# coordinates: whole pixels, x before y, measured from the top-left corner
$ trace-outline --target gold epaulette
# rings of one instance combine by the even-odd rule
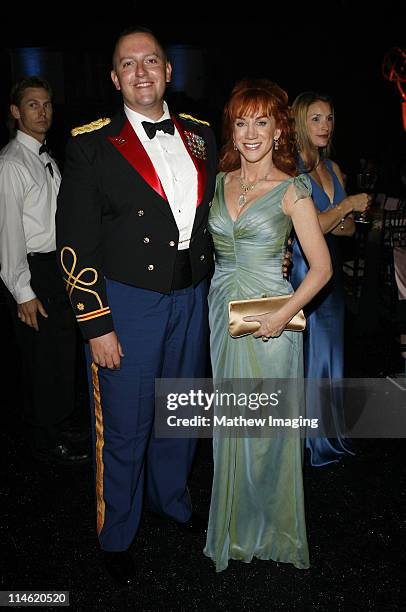
[[[188,114],[182,113],[180,113],[179,116],[180,117],[184,119],[187,119],[200,124],[206,125],[210,127],[210,123],[202,120],[200,120]]]
[[[71,130],[71,134],[73,137],[77,135],[94,131],[100,129],[111,122],[111,118],[101,118],[90,123],[80,126],[76,127]]]

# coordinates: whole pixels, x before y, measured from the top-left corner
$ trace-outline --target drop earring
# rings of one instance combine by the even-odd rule
[[[279,143],[278,140],[280,139],[274,139],[274,150],[277,151],[278,151],[279,147]]]
[[[233,147],[234,151],[237,151],[237,147],[233,139]]]

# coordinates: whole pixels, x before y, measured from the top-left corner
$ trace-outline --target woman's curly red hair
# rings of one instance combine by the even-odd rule
[[[225,107],[223,117],[223,134],[224,144],[221,150],[219,166],[220,171],[230,172],[241,166],[239,151],[234,149],[233,138],[233,129],[236,118],[247,116],[274,116],[277,128],[281,129],[281,135],[278,141],[278,150],[273,149],[272,156],[275,167],[291,176],[295,176],[297,172],[296,158],[297,154],[296,141],[294,122],[288,102],[288,97],[285,91],[268,79],[245,79],[238,82],[233,89],[231,96]]]

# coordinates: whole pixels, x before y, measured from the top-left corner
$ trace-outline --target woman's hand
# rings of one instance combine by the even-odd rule
[[[371,196],[366,193],[362,193],[349,196],[348,197],[352,206],[353,211],[363,213],[368,209],[371,200]]]
[[[269,338],[279,337],[285,328],[287,322],[282,322],[278,320],[275,314],[261,314],[263,315],[250,316],[244,317],[243,321],[256,321],[260,323],[260,328],[252,335],[256,338],[261,338],[265,341],[269,340]]]

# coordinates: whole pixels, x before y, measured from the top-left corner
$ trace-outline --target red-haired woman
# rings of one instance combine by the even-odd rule
[[[224,112],[224,128],[225,144],[222,151],[216,191],[208,223],[215,247],[216,267],[209,296],[213,376],[216,382],[225,379],[261,379],[264,389],[271,379],[294,379],[280,405],[286,415],[305,416],[299,393],[303,373],[302,334],[283,329],[296,313],[315,296],[331,276],[330,258],[311,197],[310,180],[304,175],[296,176],[295,136],[286,93],[269,80],[244,80],[236,85]],[[214,560],[217,572],[226,569],[229,558],[250,562],[253,557],[291,563],[300,568],[307,568],[309,564],[303,502],[302,463],[302,446],[299,433],[275,437],[224,437],[217,428],[214,438],[214,478],[205,554]],[[245,318],[257,321],[259,325],[255,334],[233,339],[228,332],[228,303],[233,300],[292,294],[290,299],[275,315],[266,314]],[[295,294],[282,273],[282,262],[292,223],[309,263],[309,271]]]

